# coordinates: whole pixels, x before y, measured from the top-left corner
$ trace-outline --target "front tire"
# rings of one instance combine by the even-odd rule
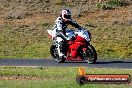
[[[92,64],[96,63],[97,58],[97,54],[95,48],[91,45],[88,46],[86,51],[83,51],[83,59],[90,64]]]
[[[52,45],[50,48],[50,52],[52,57],[53,57],[56,62],[61,63],[65,62],[66,58],[62,57],[64,58],[59,58],[59,57],[56,45]]]

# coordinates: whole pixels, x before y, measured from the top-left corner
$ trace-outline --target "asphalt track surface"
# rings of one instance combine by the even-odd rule
[[[58,63],[52,59],[0,59],[0,66],[35,66],[50,67],[81,67],[79,66],[83,67],[98,68],[119,68],[128,69],[132,69],[132,59],[126,60],[96,60],[98,61],[94,64],[89,64],[85,62],[79,61],[67,61],[63,63]]]

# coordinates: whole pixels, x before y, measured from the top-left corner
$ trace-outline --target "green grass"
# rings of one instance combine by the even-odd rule
[[[46,30],[45,30],[40,27],[44,25],[43,24],[40,26],[31,27],[27,26],[28,27],[22,26],[24,27],[18,26],[16,27],[12,26],[8,25],[10,26],[4,26],[1,28],[0,29],[1,33],[0,34],[0,58],[45,58],[49,56],[50,55],[49,52],[49,48],[51,43],[50,39],[48,39]]]
[[[63,79],[65,80],[55,80],[57,81],[52,80],[48,80],[42,81],[44,80],[32,81],[0,81],[0,87],[3,88],[81,88],[79,87],[84,88],[103,88],[101,87],[106,88],[124,88],[128,87],[126,88],[131,88],[131,85],[126,85],[122,84],[118,85],[114,84],[106,84],[108,85],[102,84],[86,84],[82,86],[78,85],[74,80]]]
[[[46,58],[51,57],[49,50],[52,42],[52,40],[48,38],[48,36],[46,30],[49,27],[47,23],[46,22],[46,26],[44,22],[44,24],[36,24],[36,26],[35,27],[29,26],[15,26],[15,27],[10,25],[8,26],[2,26],[0,29],[0,58],[22,58],[26,59],[33,58]],[[111,58],[127,59],[127,58],[131,59],[132,55],[132,41],[131,37],[132,30],[132,26],[115,25],[113,26],[107,26],[103,27],[103,26],[95,28],[96,29],[91,30],[92,36],[92,41],[91,43],[95,48],[97,52],[98,56],[98,58],[104,58],[113,59]],[[85,27],[88,29],[90,29],[86,27],[88,26]]]
[[[92,36],[92,43],[96,50],[98,55],[98,57],[103,58],[114,59],[112,58],[121,59],[127,59],[127,58],[131,59],[132,55],[132,38],[131,40],[132,27],[130,26],[121,26],[117,25],[119,26],[115,25],[117,26],[107,26],[100,28],[98,28],[91,30]]]
[[[78,68],[76,67],[69,67],[63,68],[59,67],[57,68],[51,67],[53,68],[39,67],[0,67],[0,75],[5,75],[12,76],[10,75],[22,76],[31,76],[40,77],[44,77],[44,79],[42,80],[10,80],[0,80],[0,88],[63,88],[81,88],[79,87],[81,86],[76,83],[76,76],[78,73]],[[119,69],[103,69],[89,68],[85,68],[87,74],[130,74],[132,77],[132,71],[128,69],[127,70]],[[114,88],[125,88],[123,87],[131,88],[131,85],[123,84],[118,85],[116,84],[86,84],[82,86],[81,87],[82,88]]]
[[[97,3],[96,5],[97,9],[110,10],[117,8],[115,7],[128,6],[129,5],[128,1],[124,0],[110,0],[104,3]]]

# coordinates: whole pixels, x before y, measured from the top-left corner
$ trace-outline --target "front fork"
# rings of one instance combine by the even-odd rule
[[[82,52],[86,52],[87,48],[84,47],[82,50],[84,51]]]
[[[88,47],[87,49],[88,45],[86,45],[86,46],[82,48],[82,58],[83,60],[87,60],[89,56],[88,51]]]
[[[82,59],[85,60],[86,60],[87,52],[87,48],[83,48],[82,51],[82,57],[83,55]]]

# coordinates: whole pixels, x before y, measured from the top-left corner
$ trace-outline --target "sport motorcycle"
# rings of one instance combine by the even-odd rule
[[[64,42],[66,42],[62,50],[63,50],[62,52],[64,53],[65,57],[61,58],[60,59],[58,54],[57,47],[57,42],[54,35],[54,31],[50,30],[47,30],[47,31],[49,35],[53,40],[53,42],[50,48],[50,52],[52,56],[54,59],[55,60],[59,63],[65,62],[65,60],[72,61],[84,61],[89,63],[90,64],[96,63],[97,58],[97,54],[95,48],[90,44],[91,38],[91,33],[85,29],[83,28],[74,30],[67,29],[65,30],[66,34],[66,35],[70,40]]]

